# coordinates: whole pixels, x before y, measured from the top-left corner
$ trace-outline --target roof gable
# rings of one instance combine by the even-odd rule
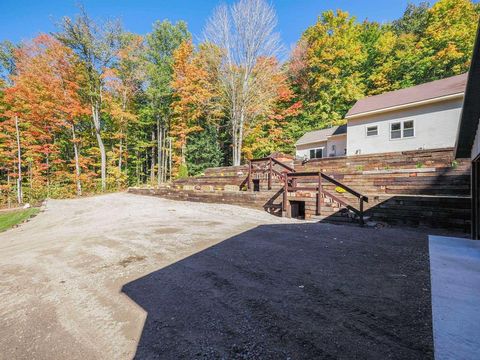
[[[303,145],[318,142],[325,141],[331,136],[346,134],[347,130],[347,125],[342,125],[340,126],[336,126],[329,128],[318,130],[311,131],[306,133],[297,141],[295,145]]]
[[[468,73],[434,81],[404,89],[393,91],[378,95],[371,96],[358,100],[352,108],[347,112],[346,118],[354,117],[373,112],[387,111],[393,108],[411,106],[421,102],[430,101],[456,95],[461,95],[464,93],[467,81]]]

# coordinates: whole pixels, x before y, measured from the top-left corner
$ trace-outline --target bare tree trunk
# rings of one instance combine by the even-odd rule
[[[122,168],[122,162],[123,142],[123,121],[124,119],[123,114],[120,119],[120,137],[119,152],[119,156],[118,169],[121,176]],[[127,104],[127,100],[126,98],[127,96],[125,90],[122,95],[122,109],[123,113],[125,113]]]
[[[11,204],[10,191],[10,175],[7,169],[7,190],[8,188],[7,195],[7,203],[8,208],[11,208]]]
[[[162,134],[163,129],[160,128],[160,121],[158,117],[157,118],[157,160],[158,166],[157,181],[159,188],[160,186],[162,181],[164,168],[163,169],[162,162],[162,146],[163,132]]]
[[[17,144],[17,159],[18,169],[17,190],[17,200],[19,204],[23,204],[22,180],[22,171],[21,166],[22,168],[21,152],[20,135],[18,118],[16,115],[15,118],[16,140]]]
[[[121,130],[120,134],[119,151],[118,169],[120,174],[121,174],[122,170],[122,165],[123,147],[123,130]]]
[[[50,196],[50,173],[49,169],[50,169],[49,157],[49,153],[47,153],[46,158],[46,166],[47,176],[46,174],[47,182],[47,198],[51,197]]]
[[[170,136],[169,139],[169,153],[168,151],[169,157],[169,180],[171,183],[172,177],[172,140]]]
[[[101,158],[101,185],[102,191],[106,191],[106,153],[104,144],[101,135],[100,111],[99,104],[95,102],[92,106],[92,117],[95,129],[95,133],[100,152]]]
[[[150,183],[153,185],[155,181],[155,157],[156,159],[155,152],[155,131],[152,131],[151,136],[152,147],[151,150],[151,157],[150,176]]]
[[[74,151],[75,166],[76,174],[76,182],[77,196],[82,196],[82,189],[80,177],[80,171],[79,154],[78,145],[76,141],[75,125],[72,122],[72,136]]]
[[[163,181],[166,182],[167,180],[167,130],[168,129],[164,128],[163,143],[163,166],[165,170],[164,169],[163,176]]]
[[[136,150],[136,171],[137,187],[140,183],[140,164],[139,160],[140,154],[138,150]]]

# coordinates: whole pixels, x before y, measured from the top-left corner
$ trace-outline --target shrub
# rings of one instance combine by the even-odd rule
[[[183,178],[187,178],[188,176],[188,168],[186,164],[181,164],[179,167],[177,177],[179,179]]]

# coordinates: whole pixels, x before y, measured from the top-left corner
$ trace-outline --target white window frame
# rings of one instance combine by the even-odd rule
[[[379,129],[378,125],[366,125],[365,129],[365,133],[366,137],[374,137],[379,135]],[[369,135],[368,130],[369,128],[373,128],[374,126],[376,129],[376,134],[374,135]]]
[[[325,157],[325,147],[316,147],[318,148],[313,148],[309,149],[309,154],[308,152],[309,158],[310,159],[316,159],[320,159]],[[322,157],[320,158],[314,157],[312,158],[311,155],[310,156],[312,150],[315,151],[315,155],[317,150],[321,150],[322,152]]]
[[[409,119],[410,120],[393,121],[389,123],[389,139],[392,141],[408,139],[413,138],[416,136],[415,124],[415,120]],[[414,135],[405,137],[404,134],[404,123],[407,122],[412,122],[413,124],[413,134]],[[392,126],[395,124],[400,124],[400,137],[398,138],[392,138]]]

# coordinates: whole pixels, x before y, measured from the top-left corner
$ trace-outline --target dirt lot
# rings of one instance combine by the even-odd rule
[[[363,359],[423,359],[432,357],[430,290],[426,234],[392,229],[377,230],[321,224],[307,224],[276,218],[262,212],[232,206],[181,202],[124,194],[115,194],[78,200],[50,201],[46,211],[21,227],[0,235],[0,359],[129,359],[226,358],[257,359],[352,358]]]

